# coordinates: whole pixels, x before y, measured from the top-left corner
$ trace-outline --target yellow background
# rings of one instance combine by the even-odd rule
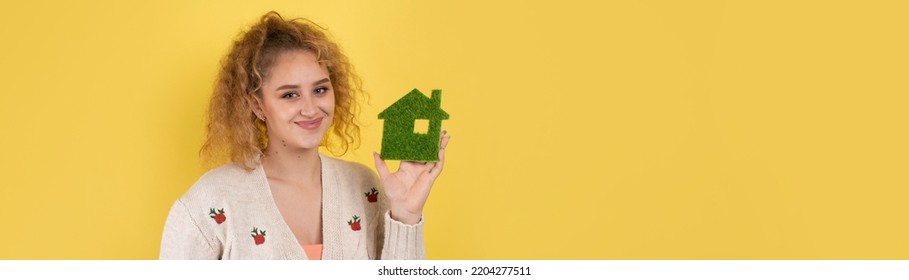
[[[436,184],[427,207],[426,242],[430,259],[909,259],[909,134],[906,129],[909,118],[909,5],[902,1],[290,1],[4,1],[0,6],[0,134],[0,259],[156,259],[163,223],[170,205],[205,171],[197,153],[203,138],[203,118],[218,64],[235,35],[272,8],[289,17],[304,16],[327,27],[352,59],[373,97],[360,115],[365,123],[362,148],[343,157],[371,165],[370,152],[379,150],[382,124],[374,115],[413,88],[443,90],[443,108],[453,116],[442,124],[452,135],[445,172]]]

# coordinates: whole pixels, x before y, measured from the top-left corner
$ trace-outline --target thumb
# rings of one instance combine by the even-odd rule
[[[380,176],[380,178],[385,178],[391,176],[391,175],[384,160],[381,159],[379,154],[377,152],[373,152],[376,169]]]

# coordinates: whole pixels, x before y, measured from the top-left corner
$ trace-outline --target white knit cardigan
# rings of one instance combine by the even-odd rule
[[[265,173],[260,164],[250,173],[235,164],[228,164],[207,172],[181,197],[173,204],[164,227],[160,255],[160,259],[308,259],[278,210],[271,193]],[[390,218],[387,200],[374,172],[364,165],[320,155],[322,174],[323,259],[425,259],[425,251],[423,240],[423,219],[417,225],[407,225]],[[376,188],[379,193],[370,200],[371,188]]]

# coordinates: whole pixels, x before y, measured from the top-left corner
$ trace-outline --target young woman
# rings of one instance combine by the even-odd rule
[[[445,148],[450,137],[442,134],[439,163],[401,162],[398,171],[391,173],[377,153],[373,153],[378,177],[366,166],[329,157],[318,153],[320,145],[342,154],[358,140],[359,128],[356,122],[356,95],[361,93],[360,83],[345,55],[317,26],[303,20],[285,20],[275,12],[270,12],[235,41],[222,66],[211,100],[207,139],[201,152],[210,157],[229,156],[232,162],[207,172],[173,205],[165,224],[160,255],[161,259],[424,259],[422,211],[433,183],[442,171]]]

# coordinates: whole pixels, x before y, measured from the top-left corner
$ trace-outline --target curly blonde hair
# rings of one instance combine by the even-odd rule
[[[281,53],[298,50],[311,51],[327,66],[335,97],[334,115],[331,126],[321,145],[337,156],[359,145],[359,125],[356,119],[358,111],[356,97],[364,94],[360,78],[356,75],[350,62],[337,45],[323,32],[324,28],[304,19],[283,19],[278,13],[271,11],[262,16],[260,20],[236,39],[222,63],[212,96],[208,115],[207,136],[200,152],[210,163],[223,163],[227,158],[249,171],[257,166],[268,141],[267,126],[253,114],[251,99],[255,95],[261,97],[261,87],[270,67]]]

